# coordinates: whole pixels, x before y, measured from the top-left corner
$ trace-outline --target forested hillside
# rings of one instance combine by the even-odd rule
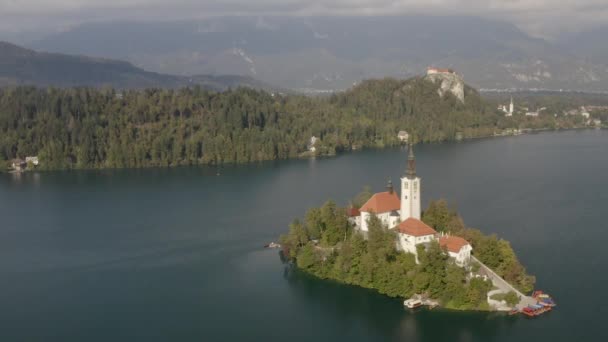
[[[306,151],[311,136],[319,137],[316,154],[327,155],[353,148],[398,145],[397,132],[406,129],[416,141],[433,142],[453,139],[458,131],[467,136],[490,135],[496,128],[505,124],[501,116],[485,105],[474,89],[466,88],[466,105],[450,95],[440,98],[437,94],[437,85],[418,78],[403,81],[390,79],[367,81],[349,91],[326,98],[272,94],[262,91],[244,88],[219,93],[199,88],[134,90],[121,93],[108,89],[75,88],[66,89],[19,87],[0,90],[0,159],[7,160],[33,155],[39,155],[41,168],[52,169],[81,168],[111,168],[213,164],[235,162],[239,163],[297,157]]]

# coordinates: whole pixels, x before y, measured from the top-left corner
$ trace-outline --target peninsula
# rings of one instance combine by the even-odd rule
[[[506,311],[521,310],[537,303],[537,299],[527,296],[534,288],[535,278],[527,274],[508,242],[493,235],[484,235],[481,231],[466,227],[461,217],[442,200],[431,202],[426,211],[421,211],[421,197],[422,181],[416,172],[416,163],[412,144],[409,144],[407,166],[401,181],[399,195],[389,180],[386,191],[372,194],[367,191],[359,195],[348,209],[338,208],[335,203],[329,201],[321,207],[309,210],[304,221],[295,220],[290,226],[289,233],[281,237],[284,257],[293,262],[301,270],[323,279],[329,279],[376,290],[391,297],[412,298],[429,298],[446,308],[460,310]]]

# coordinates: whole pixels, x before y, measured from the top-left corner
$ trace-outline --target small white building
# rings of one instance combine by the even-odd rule
[[[37,166],[39,165],[39,161],[37,156],[31,156],[26,158],[25,160],[26,164],[30,164],[30,163],[35,166]]]
[[[360,209],[361,214],[360,219],[360,230],[364,232],[369,232],[368,226],[369,220],[372,214],[375,214],[385,226],[390,227],[397,225],[400,220],[399,210],[401,206],[401,202],[396,192],[392,189],[392,185],[389,184],[389,191],[374,194]]]
[[[435,237],[437,233],[434,229],[418,219],[410,217],[395,227],[395,228],[398,233],[398,247],[404,251],[416,255],[416,261],[417,259],[417,246],[421,244],[428,244],[435,240]]]
[[[26,169],[27,165],[25,161],[21,159],[14,159],[13,161],[12,159],[11,165],[12,169],[16,171],[22,171]]]
[[[307,145],[309,151],[313,153],[316,152],[316,145],[315,147],[317,140],[318,142],[318,138],[314,136],[312,136],[309,141],[308,147]]]
[[[513,115],[514,111],[514,104],[512,96],[511,99],[508,109],[506,105],[499,106],[498,109],[504,112],[506,117],[510,117]]]
[[[357,227],[361,227],[361,213],[359,209],[353,206],[350,207],[346,209],[347,213],[348,220],[349,222]]]
[[[409,133],[406,131],[399,131],[398,134],[398,139],[402,142],[408,142],[409,140]]]
[[[471,258],[471,254],[472,248],[468,241],[460,237],[447,235],[443,235],[438,239],[441,247],[443,249],[447,252],[450,257],[455,259],[455,262],[458,266],[463,267],[469,265]]]

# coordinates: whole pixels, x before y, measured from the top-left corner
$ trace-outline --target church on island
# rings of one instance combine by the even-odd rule
[[[460,237],[444,234],[440,234],[421,220],[421,179],[416,174],[415,159],[412,144],[409,144],[406,174],[401,179],[401,196],[395,191],[391,182],[387,186],[387,191],[374,194],[360,209],[351,208],[348,212],[350,222],[354,224],[357,230],[365,234],[369,231],[368,226],[370,216],[375,214],[383,224],[390,229],[396,231],[398,236],[397,247],[405,252],[414,254],[418,263],[417,249],[419,245],[425,246],[434,241],[438,242],[441,247],[450,257],[454,259],[456,264],[462,267],[466,266],[470,263],[472,247],[466,240]]]

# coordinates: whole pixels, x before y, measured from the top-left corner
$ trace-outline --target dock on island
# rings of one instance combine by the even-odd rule
[[[529,317],[538,316],[546,312],[551,311],[554,306],[555,308],[555,303],[551,297],[541,291],[535,291],[532,296],[526,296],[513,286],[472,255],[472,259],[480,265],[480,272],[489,278],[497,289],[492,291],[488,292],[488,302],[496,311],[507,311],[511,314],[521,313]],[[520,300],[514,307],[510,307],[504,302],[493,300],[491,298],[494,294],[511,292],[512,291],[517,294]]]
[[[438,306],[439,306],[439,302],[435,300],[433,300],[417,294],[416,294],[410,298],[405,300],[403,305],[410,309],[414,309],[423,306],[427,306],[432,309]]]

